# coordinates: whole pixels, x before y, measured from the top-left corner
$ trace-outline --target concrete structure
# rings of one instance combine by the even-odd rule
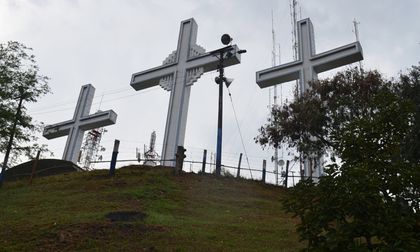
[[[315,50],[314,33],[312,24],[309,18],[298,21],[297,25],[298,41],[298,59],[295,61],[266,69],[256,73],[256,81],[260,88],[264,88],[290,81],[299,80],[299,93],[302,94],[309,88],[309,82],[317,79],[317,74],[326,71],[342,66],[362,60],[363,56],[361,45],[358,41],[347,45],[318,54],[316,54]],[[304,163],[304,176],[308,176],[311,175],[315,177],[322,176],[323,171],[320,165],[313,172],[309,170],[310,165],[308,159]]]
[[[79,154],[83,139],[84,131],[114,124],[116,123],[117,115],[114,111],[110,110],[96,113],[91,115],[89,115],[95,91],[95,88],[90,84],[82,86],[75,111],[73,119],[52,125],[47,125],[44,129],[43,136],[48,139],[51,139],[63,136],[68,135],[67,141],[62,159],[70,161],[76,164],[77,163]]]
[[[177,50],[172,52],[164,61],[162,65],[151,69],[133,74],[130,84],[136,91],[159,85],[164,89],[171,92],[170,97],[162,153],[162,159],[167,161],[163,161],[163,165],[170,166],[174,166],[176,162],[168,160],[175,160],[175,154],[178,146],[183,146],[184,142],[189,102],[190,90],[191,87],[203,73],[216,70],[219,62],[218,58],[214,56],[210,53],[206,53],[204,48],[196,44],[197,32],[198,26],[193,18],[181,22]],[[240,56],[238,47],[235,44],[230,52],[233,55],[224,61],[224,66],[228,66],[240,63]]]

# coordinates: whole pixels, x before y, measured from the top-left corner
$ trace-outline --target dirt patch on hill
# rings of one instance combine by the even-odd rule
[[[141,212],[135,211],[120,211],[116,212],[112,212],[108,213],[105,217],[111,221],[114,222],[126,222],[143,221],[146,216],[146,214]]]

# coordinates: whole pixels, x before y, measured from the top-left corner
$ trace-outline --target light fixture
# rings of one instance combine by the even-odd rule
[[[221,38],[221,42],[225,45],[229,45],[231,43],[232,39],[229,34],[223,34]]]
[[[226,85],[226,87],[229,87],[231,83],[232,83],[234,79],[232,78],[224,78],[224,81]]]

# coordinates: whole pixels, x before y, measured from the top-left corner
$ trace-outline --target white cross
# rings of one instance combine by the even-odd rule
[[[261,88],[265,88],[271,86],[298,79],[299,81],[299,87],[301,94],[309,88],[309,82],[317,79],[317,74],[326,71],[342,66],[362,60],[363,58],[362,48],[359,42],[356,42],[343,46],[318,54],[315,53],[315,47],[313,26],[309,18],[299,21],[297,25],[298,31],[298,60],[260,71],[256,73],[256,82]]]
[[[359,61],[363,59],[362,47],[358,41],[347,45],[343,46],[318,54],[315,53],[314,33],[312,24],[309,18],[298,21],[297,25],[298,33],[298,60],[263,70],[256,73],[256,81],[260,88],[264,88],[290,81],[299,80],[299,88],[301,96],[309,87],[309,82],[317,79],[317,74],[326,71],[342,66]],[[323,172],[320,164],[314,172],[309,171],[309,160],[304,160],[304,176],[308,176],[311,174],[315,177],[321,176]]]
[[[43,133],[43,136],[48,139],[51,139],[63,136],[68,135],[64,152],[62,159],[77,163],[79,154],[83,139],[84,131],[114,124],[116,123],[117,115],[114,111],[111,110],[98,112],[94,114],[89,115],[95,91],[95,88],[90,84],[82,86],[75,111],[73,119],[59,123],[45,126]]]
[[[132,74],[130,85],[137,91],[157,85],[168,91],[171,91],[162,152],[162,160],[174,160],[177,146],[183,146],[184,142],[191,85],[205,72],[213,71],[218,67],[219,60],[209,53],[206,53],[204,48],[196,44],[197,32],[198,27],[194,19],[192,18],[181,22],[177,50],[172,52],[163,62],[162,66],[157,67],[144,71]],[[233,55],[224,61],[224,67],[240,63],[240,54],[236,53],[239,49],[235,44],[231,52]],[[169,166],[174,166],[174,161],[164,161],[163,164]]]

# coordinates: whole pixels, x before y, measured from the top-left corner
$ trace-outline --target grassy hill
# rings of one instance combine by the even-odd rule
[[[172,176],[172,169],[160,167],[132,166],[118,169],[115,178],[109,178],[105,170],[37,178],[30,187],[26,181],[7,182],[0,191],[0,251],[167,251],[296,251],[303,246],[294,230],[294,220],[282,212],[279,200],[284,193],[284,189],[253,181],[219,178],[209,175],[184,174],[180,176]]]

